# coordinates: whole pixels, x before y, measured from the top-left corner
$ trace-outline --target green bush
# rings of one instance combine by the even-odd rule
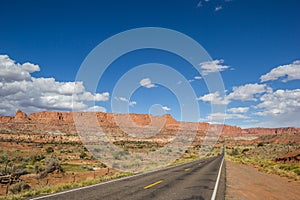
[[[38,154],[33,156],[32,155],[31,159],[34,163],[38,161],[40,161],[46,158],[45,157],[43,154]]]
[[[293,172],[300,176],[300,169],[298,168],[296,169],[294,169]]]
[[[52,147],[48,147],[46,150],[47,153],[50,154],[48,153],[53,153],[54,151],[54,149]]]
[[[286,165],[282,165],[278,168],[288,171],[292,171],[296,169],[300,169],[299,168],[297,164],[284,164]]]
[[[257,144],[257,147],[263,147],[265,145],[263,144],[265,143],[261,142]]]
[[[7,153],[6,152],[4,153],[0,156],[0,163],[5,163],[9,161],[9,159]]]
[[[233,148],[235,149],[232,149],[231,154],[232,156],[236,156],[239,155],[239,152],[237,148]]]
[[[17,194],[25,190],[29,190],[31,188],[30,185],[29,185],[26,183],[22,181],[20,182],[19,182],[15,184],[11,185],[12,186],[8,189],[14,194]]]
[[[249,149],[247,148],[243,149],[242,152],[243,154],[249,151]]]
[[[79,156],[82,160],[83,159],[87,157],[87,154],[85,152],[81,152]]]

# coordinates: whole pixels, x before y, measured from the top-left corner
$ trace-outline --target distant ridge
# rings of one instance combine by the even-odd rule
[[[210,124],[206,122],[179,122],[174,119],[170,114],[166,114],[162,116],[154,116],[146,114],[117,114],[102,112],[96,112],[96,114],[98,121],[101,126],[109,126],[111,127],[118,126],[115,121],[115,118],[124,123],[125,127],[127,122],[130,127],[129,120],[131,123],[131,119],[136,125],[144,127],[150,124],[152,119],[153,123],[164,121],[164,127],[168,129],[178,129],[179,125],[184,125],[188,130],[188,127],[198,127],[198,130],[203,131],[207,131],[209,127],[217,127],[223,125],[215,124]],[[34,113],[28,115],[19,109],[14,116],[0,116],[0,123],[32,123],[39,124],[37,123],[46,124],[49,128],[52,125],[64,124],[64,126],[71,126],[68,128],[74,129],[74,122],[73,118],[73,114],[87,116],[85,119],[88,125],[89,117],[92,113],[90,112],[74,112],[76,113],[68,112],[45,111]],[[222,134],[230,136],[251,135],[268,135],[288,133],[300,133],[300,128],[291,127],[279,128],[251,128],[243,129],[237,126],[232,126],[224,124],[222,128]]]

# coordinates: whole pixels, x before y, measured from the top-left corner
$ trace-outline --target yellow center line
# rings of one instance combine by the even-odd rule
[[[162,182],[164,181],[162,180],[155,182],[149,185],[144,187],[144,189],[147,189],[152,187],[156,185],[161,183]]]
[[[185,171],[189,171],[190,169],[191,168],[187,168],[186,170],[185,168]]]

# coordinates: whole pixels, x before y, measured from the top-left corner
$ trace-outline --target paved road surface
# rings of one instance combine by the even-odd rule
[[[170,168],[165,169],[136,176],[106,183],[98,184],[91,187],[87,187],[46,196],[37,198],[35,199],[58,200],[56,199],[69,200],[94,200],[135,199],[133,200],[142,199],[165,199],[169,200],[176,199],[211,199],[223,158],[223,154],[216,157],[203,159]],[[219,186],[219,191],[216,199],[224,199],[224,192],[219,192],[225,189],[224,175],[221,175],[221,178]],[[222,171],[226,171],[223,168]]]

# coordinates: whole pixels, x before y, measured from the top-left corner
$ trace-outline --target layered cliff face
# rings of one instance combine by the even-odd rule
[[[58,121],[69,123],[73,123],[73,117],[72,113],[68,112],[58,112],[42,111],[44,112],[33,113],[29,115],[29,119],[33,121],[34,122],[39,122],[43,123],[52,122],[60,122]]]
[[[98,112],[99,113],[77,112],[73,113],[69,112],[54,112],[46,111],[35,113],[28,115],[20,110],[19,109],[14,117],[0,116],[0,133],[11,133],[34,135],[44,134],[47,136],[52,134],[53,137],[59,136],[64,137],[65,135],[77,137],[77,130],[74,122],[74,118],[80,121],[82,126],[86,126],[87,127],[92,125],[92,118],[96,119],[96,126],[100,125],[107,134],[120,137],[127,136],[127,132],[132,133],[145,133],[145,138],[147,135],[147,129],[153,129],[157,128],[158,131],[154,137],[163,137],[175,135],[178,130],[188,133],[188,132],[197,130],[196,138],[202,140],[203,136],[208,135],[215,136],[214,134],[222,131],[222,136],[232,137],[243,136],[278,135],[279,134],[300,133],[300,128],[257,128],[243,129],[236,126],[213,124],[206,123],[180,122],[176,121],[172,116],[168,114],[161,116],[153,116],[145,114],[117,114]],[[72,141],[78,139],[72,138]],[[62,140],[66,138],[61,138],[59,139]],[[6,137],[10,137],[8,134]]]
[[[92,118],[96,117],[100,126],[107,127],[113,127],[117,126],[132,127],[141,128],[162,127],[166,129],[173,130],[183,129],[186,130],[193,129],[197,129],[204,132],[209,131],[213,131],[222,130],[223,134],[230,135],[241,134],[243,130],[238,127],[226,125],[211,125],[208,123],[179,122],[174,119],[170,114],[166,114],[162,116],[153,116],[146,114],[119,114],[105,113],[101,112],[95,113],[78,112],[74,113],[68,112],[56,112],[46,111],[35,113],[28,115],[20,110],[19,109],[14,117],[0,116],[0,123],[11,123],[15,122],[32,124],[36,124],[37,126],[42,125],[51,129],[55,128],[60,129],[63,125],[68,126],[67,130],[60,130],[63,131],[75,131],[74,118],[75,114],[77,119],[82,120],[87,127]]]
[[[245,129],[245,130],[248,134],[259,135],[274,135],[279,134],[294,133],[298,133],[300,132],[300,128],[291,127],[287,127],[285,128],[253,128]]]

